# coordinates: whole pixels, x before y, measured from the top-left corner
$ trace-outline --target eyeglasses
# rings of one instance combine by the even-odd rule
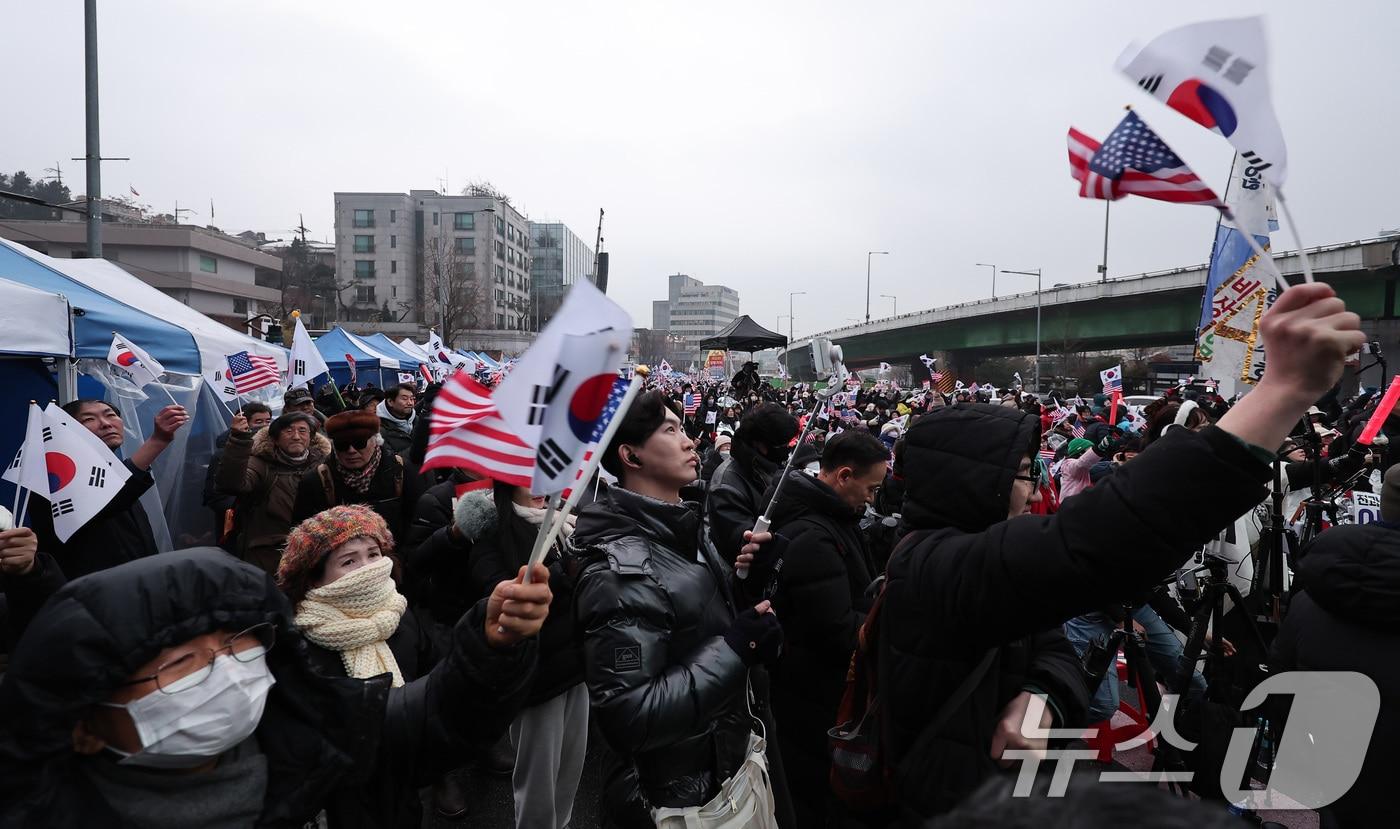
[[[135,685],[154,680],[159,691],[166,694],[173,694],[198,686],[212,674],[215,659],[226,650],[238,662],[249,663],[266,656],[275,643],[275,626],[270,623],[262,623],[249,628],[227,639],[223,645],[217,648],[202,648],[187,653],[159,666],[154,674],[124,682],[123,686]]]
[[[1041,459],[1037,459],[1032,465],[1032,469],[1027,471],[1033,472],[1033,475],[1017,475],[1013,476],[1014,480],[1022,481],[1031,483],[1038,487],[1044,486],[1045,482],[1049,479],[1048,465]]]
[[[346,451],[350,449],[359,450],[363,450],[370,440],[370,437],[360,438],[358,442],[345,439],[334,439],[334,448],[338,451]]]

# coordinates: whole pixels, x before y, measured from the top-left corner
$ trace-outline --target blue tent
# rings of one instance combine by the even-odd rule
[[[65,296],[75,311],[74,321],[75,353],[78,358],[106,359],[112,342],[113,332],[117,332],[146,351],[170,372],[195,375],[201,372],[200,354],[193,335],[184,328],[131,307],[70,278],[41,262],[43,256],[0,239],[0,277]]]
[[[407,352],[386,335],[382,333],[360,338],[370,344],[378,351],[394,358],[399,361],[399,370],[416,372],[418,366],[424,363],[421,358]]]

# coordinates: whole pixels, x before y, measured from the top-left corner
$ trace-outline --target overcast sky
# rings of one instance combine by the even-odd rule
[[[645,326],[671,272],[738,289],[743,311],[771,328],[794,290],[798,336],[864,316],[866,250],[890,250],[874,261],[872,315],[888,315],[893,294],[901,313],[989,296],[988,262],[1010,269],[1044,268],[1046,283],[1094,280],[1102,252],[1103,203],[1079,199],[1068,173],[1064,133],[1071,124],[1103,139],[1130,103],[1209,182],[1223,189],[1232,153],[1229,144],[1147,98],[1111,67],[1123,47],[1185,22],[1268,10],[1274,103],[1289,147],[1289,201],[1309,246],[1364,238],[1400,225],[1396,154],[1400,120],[1393,84],[1400,78],[1400,3],[1390,2],[934,2],[438,2],[121,0],[99,4],[103,153],[133,160],[104,164],[104,191],[117,196],[133,186],[152,207],[168,213],[180,201],[223,229],[287,235],[301,213],[316,238],[332,237],[333,191],[431,189],[489,179],[535,220],[563,220],[591,246],[600,205],[612,264],[610,292]],[[75,194],[82,192],[83,116],[83,4],[78,0],[19,3],[0,5],[0,80],[5,106],[0,169],[37,175],[60,159]],[[1112,277],[1197,263],[1208,257],[1215,211],[1135,199],[1115,204],[1108,257]],[[1034,288],[1032,279],[1005,276],[998,293]]]

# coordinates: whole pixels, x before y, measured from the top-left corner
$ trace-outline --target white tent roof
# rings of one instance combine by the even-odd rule
[[[366,340],[342,329],[343,333],[353,344],[377,359],[381,368],[388,369],[398,369],[400,364],[398,359],[382,351]]]
[[[241,351],[274,357],[280,370],[285,371],[288,352],[281,346],[244,335],[210,318],[147,284],[115,264],[104,259],[86,259],[53,259],[47,263],[70,278],[133,307],[186,329],[193,336],[199,350],[203,372],[227,368],[226,357]]]
[[[435,359],[421,346],[408,338],[404,338],[399,344],[400,348],[411,355],[421,358],[424,362],[435,363]]]
[[[70,357],[74,355],[70,304],[64,296],[0,278],[0,354],[13,355],[64,356]]]

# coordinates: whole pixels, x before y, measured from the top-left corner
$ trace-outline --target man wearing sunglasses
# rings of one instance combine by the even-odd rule
[[[548,570],[539,566],[525,585],[522,571],[471,608],[452,628],[445,655],[426,676],[394,688],[389,673],[363,680],[313,671],[289,602],[263,572],[212,547],[148,557],[70,582],[55,593],[19,641],[0,689],[0,825],[65,827],[301,826],[345,807],[348,790],[365,826],[399,826],[421,787],[462,762],[469,745],[493,742],[507,728],[528,693],[538,657],[534,638],[549,610]]]
[[[1047,742],[1022,728],[1029,712],[1040,727],[1077,728],[1086,725],[1087,691],[1077,656],[1060,629],[1062,622],[1128,596],[1144,594],[1265,495],[1273,452],[1310,405],[1339,379],[1345,357],[1364,341],[1358,322],[1329,286],[1321,283],[1295,286],[1282,294],[1261,322],[1269,367],[1258,385],[1216,424],[1201,431],[1174,430],[1103,482],[1068,499],[1054,515],[1026,515],[1039,496],[1032,465],[1040,445],[1040,419],[1013,408],[962,403],[918,419],[905,437],[906,495],[902,520],[907,536],[888,564],[878,648],[884,718],[899,725],[882,747],[900,782],[901,809],[908,818],[925,818],[947,810],[1010,760],[1005,750],[1043,751]],[[937,720],[946,724],[934,733],[923,733]]]
[[[334,450],[330,456],[304,473],[297,488],[292,518],[295,524],[331,507],[344,504],[367,504],[384,518],[394,538],[406,538],[414,507],[425,488],[417,476],[407,473],[403,459],[383,443],[380,418],[373,412],[353,410],[334,415],[326,421],[326,431]]]

